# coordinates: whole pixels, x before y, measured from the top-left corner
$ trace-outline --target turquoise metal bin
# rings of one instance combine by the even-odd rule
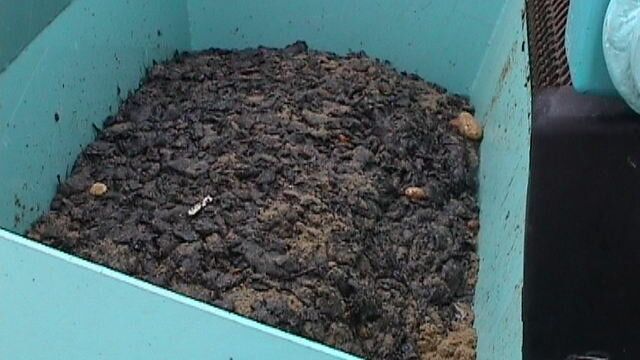
[[[478,359],[522,359],[522,294],[525,206],[529,168],[529,150],[531,119],[531,94],[524,0],[361,0],[239,1],[201,0],[50,0],[0,0],[0,228],[0,295],[0,359],[347,359],[351,356],[220,310],[41,245],[22,236],[31,223],[47,209],[58,183],[67,176],[78,153],[94,138],[94,127],[115,111],[127,92],[135,89],[148,66],[171,56],[176,51],[198,50],[210,47],[239,48],[258,46],[283,46],[301,38],[312,47],[341,53],[361,49],[373,56],[389,60],[398,68],[418,74],[457,93],[469,96],[485,129],[481,150],[480,187],[480,271],[475,301]]]

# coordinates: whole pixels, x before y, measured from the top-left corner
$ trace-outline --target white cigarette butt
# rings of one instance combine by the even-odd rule
[[[207,196],[204,198],[198,203],[193,206],[188,210],[188,214],[189,216],[193,216],[197,214],[198,213],[211,202],[214,200],[211,196]]]

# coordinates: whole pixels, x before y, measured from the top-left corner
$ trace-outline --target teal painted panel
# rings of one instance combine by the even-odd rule
[[[481,145],[480,178],[480,222],[479,247],[480,267],[475,299],[476,327],[478,334],[478,360],[504,359],[515,360],[522,359],[522,299],[524,231],[529,165],[531,118],[531,90],[529,82],[528,48],[523,13],[525,7],[524,0],[514,0],[506,2],[489,49],[472,88],[471,99],[476,107],[478,117],[484,124],[484,138]]]
[[[248,0],[226,1],[188,0],[193,49],[201,49],[213,46],[223,48],[241,48],[261,45],[272,46],[283,46],[299,39],[307,41],[311,47],[340,53],[364,49],[370,55],[391,61],[397,67],[407,71],[414,72],[457,93],[469,94],[471,84],[476,75],[504,0],[484,0],[480,3],[476,0],[438,0],[434,1],[414,0],[351,0],[310,0],[298,1],[282,0],[264,1]]]
[[[590,0],[588,1],[571,1],[570,6],[565,41],[571,76],[574,88],[579,92],[590,94],[615,96],[617,92],[612,82],[607,69],[604,57],[602,42],[603,25],[606,12],[610,0]]]
[[[2,190],[0,194],[0,227],[22,232],[47,208],[58,183],[57,176],[63,180],[70,171],[78,152],[95,137],[94,125],[100,127],[106,116],[115,112],[121,99],[126,97],[128,91],[136,88],[147,66],[155,59],[163,59],[173,54],[176,49],[187,49],[189,45],[186,5],[182,0],[157,2],[152,0],[113,0],[109,1],[91,0],[75,0],[0,74],[0,173],[2,177]]]
[[[195,301],[40,245],[4,231],[0,230],[0,359],[28,360],[49,359],[83,360],[88,359],[194,359],[247,360],[251,359],[298,360],[356,359],[351,356]]]
[[[49,23],[72,1],[70,0],[0,0],[0,73],[16,55]]]

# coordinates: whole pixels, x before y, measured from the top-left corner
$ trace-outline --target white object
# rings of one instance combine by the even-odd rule
[[[603,48],[606,65],[612,81],[615,87],[626,102],[635,111],[640,113],[640,0],[611,0],[605,18],[603,29]]]
[[[194,216],[210,203],[214,200],[211,196],[207,196],[204,198],[198,203],[191,207],[188,211],[188,215],[190,216]]]

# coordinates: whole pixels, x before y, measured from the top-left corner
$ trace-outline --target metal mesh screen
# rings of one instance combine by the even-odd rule
[[[571,84],[568,63],[565,50],[564,39],[570,0],[527,0],[527,16],[533,89],[537,90],[549,87],[557,87]]]

